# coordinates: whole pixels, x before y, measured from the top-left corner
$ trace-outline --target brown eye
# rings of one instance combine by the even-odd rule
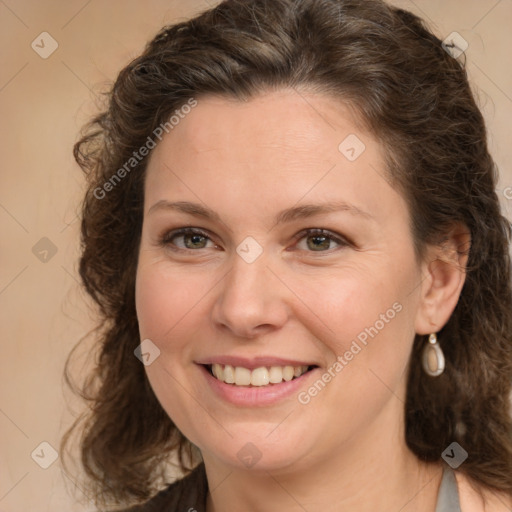
[[[303,233],[299,241],[306,239],[306,250],[309,252],[326,252],[333,250],[332,245],[333,242],[341,247],[350,245],[339,236],[325,230],[316,228],[307,230]]]
[[[160,243],[163,246],[167,247],[172,246],[173,250],[184,250],[182,251],[201,249],[207,248],[206,244],[210,239],[208,235],[199,230],[191,228],[185,228],[168,233],[161,238]],[[183,240],[183,244],[176,244],[174,240]]]

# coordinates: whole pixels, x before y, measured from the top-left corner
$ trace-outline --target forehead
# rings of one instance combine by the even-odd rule
[[[366,131],[351,106],[329,96],[285,89],[261,94],[247,101],[217,96],[198,97],[196,106],[183,116],[151,153],[147,169],[145,211],[156,201],[164,199],[178,199],[185,195],[192,200],[205,199],[213,209],[227,207],[226,200],[236,203],[235,190],[241,206],[256,199],[266,210],[289,203],[294,204],[307,194],[308,203],[316,199],[334,200],[351,198],[364,210],[363,203],[370,204],[382,213],[389,209],[389,203],[400,199],[386,181],[383,149],[377,140]]]
[[[259,152],[258,148],[263,146],[279,148],[281,153],[283,149],[289,148],[294,152],[307,153],[314,149],[329,146],[337,150],[338,140],[347,130],[358,133],[363,138],[369,137],[354,109],[348,104],[326,95],[286,88],[281,90],[263,92],[246,101],[226,96],[209,95],[198,97],[197,106],[181,119],[178,125],[172,129],[175,146],[186,141],[189,150],[200,152],[212,150],[229,149],[230,154]],[[241,140],[247,143],[242,146],[226,147],[230,142]]]

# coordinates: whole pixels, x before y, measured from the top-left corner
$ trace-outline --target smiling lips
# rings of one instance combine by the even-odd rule
[[[218,380],[227,384],[232,384],[236,386],[254,386],[258,387],[290,381],[304,374],[313,367],[304,365],[296,366],[287,365],[285,366],[261,366],[251,370],[245,367],[239,366],[226,365],[215,363],[208,366],[212,375]]]
[[[238,407],[270,407],[292,398],[320,368],[316,362],[305,360],[300,360],[271,356],[246,357],[231,355],[218,355],[194,361],[200,368],[208,387],[218,399]]]

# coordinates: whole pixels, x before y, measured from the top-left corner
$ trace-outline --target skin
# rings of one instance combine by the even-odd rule
[[[415,333],[426,334],[439,331],[453,311],[463,284],[465,259],[454,249],[468,238],[461,226],[455,227],[444,247],[428,247],[421,262],[415,256],[410,229],[410,216],[405,200],[385,177],[383,151],[378,141],[365,131],[352,110],[340,100],[318,94],[285,89],[260,94],[246,102],[214,96],[198,97],[198,105],[153,149],[146,172],[144,218],[135,291],[141,339],[149,338],[160,349],[160,356],[145,369],[157,397],[176,425],[203,453],[209,485],[207,512],[233,510],[260,511],[434,511],[443,466],[421,463],[405,444],[403,412],[408,362]],[[397,302],[403,307],[307,406],[299,403],[296,395],[267,407],[237,407],[218,398],[207,385],[195,360],[218,355],[291,357],[317,364],[324,373],[364,329],[371,326]],[[339,211],[276,225],[272,222],[277,213],[292,206],[343,200],[368,214]],[[217,212],[221,220],[209,220],[161,207],[151,208],[160,200],[197,202]],[[355,161],[349,161],[337,148],[349,134],[355,134],[367,147]],[[261,245],[263,253],[250,264],[240,257],[235,248],[249,235]],[[307,228],[322,228],[349,242],[342,246],[331,240],[315,251],[315,235],[297,235]],[[209,240],[179,236],[162,245],[164,234],[188,225],[208,232]],[[236,455],[249,442],[256,446],[262,457],[249,469]],[[313,381],[306,380],[301,390],[307,390]]]

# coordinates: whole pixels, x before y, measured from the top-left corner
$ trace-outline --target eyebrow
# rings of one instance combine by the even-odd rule
[[[274,219],[274,224],[280,224],[311,217],[336,212],[346,212],[371,220],[375,220],[374,216],[352,204],[342,201],[336,201],[317,204],[306,204],[299,206],[290,207],[278,213]],[[218,213],[206,206],[201,204],[184,201],[170,202],[166,200],[160,200],[150,207],[147,214],[160,210],[173,210],[214,221],[223,222]]]

